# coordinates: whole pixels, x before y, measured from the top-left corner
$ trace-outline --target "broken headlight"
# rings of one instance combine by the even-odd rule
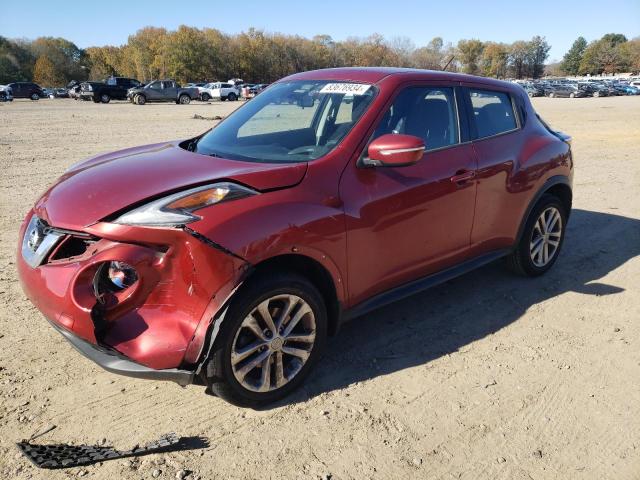
[[[237,184],[226,182],[213,184],[199,187],[176,193],[151,202],[130,211],[117,218],[114,222],[119,224],[153,226],[177,226],[196,221],[202,218],[192,213],[197,210],[217,203],[246,197],[257,194],[258,192]]]

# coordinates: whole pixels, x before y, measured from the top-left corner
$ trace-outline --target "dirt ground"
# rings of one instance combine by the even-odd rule
[[[228,479],[265,478],[398,479],[640,479],[640,96],[590,99],[534,99],[537,111],[555,127],[573,135],[576,169],[573,211],[561,257],[551,272],[539,279],[517,279],[496,263],[349,324],[331,341],[327,353],[303,389],[279,406],[263,411],[240,409],[205,394],[203,388],[131,379],[107,373],[77,353],[26,300],[16,279],[15,260],[19,223],[36,198],[71,164],[99,152],[193,135],[207,129],[213,122],[192,117],[225,115],[238,104],[148,105],[142,107],[121,103],[104,105],[68,100],[17,101],[0,105],[0,462],[0,478],[84,478],[117,479],[177,478]],[[123,449],[150,441],[169,431],[184,437],[187,450],[58,471],[38,470],[19,454],[14,443],[50,426],[57,427],[36,441],[44,443],[96,444],[103,441]]]

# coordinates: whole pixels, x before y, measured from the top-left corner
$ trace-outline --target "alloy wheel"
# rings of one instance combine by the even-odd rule
[[[231,351],[231,365],[235,379],[246,389],[255,392],[268,392],[281,388],[293,379],[304,367],[314,347],[316,338],[316,320],[312,309],[308,303],[299,296],[286,294],[271,297],[257,305],[243,321],[235,334]]]
[[[542,212],[538,218],[532,231],[532,236],[530,242],[530,257],[533,264],[537,267],[541,268],[547,265],[555,256],[558,250],[560,244],[562,233],[562,218],[558,209],[554,207],[549,207]]]

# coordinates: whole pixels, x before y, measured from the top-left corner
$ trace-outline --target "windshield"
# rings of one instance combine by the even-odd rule
[[[295,81],[275,84],[257,96],[191,145],[189,149],[202,154],[239,160],[261,162],[303,162],[319,158],[335,148],[366,111],[377,91],[376,87],[369,84],[323,81]]]

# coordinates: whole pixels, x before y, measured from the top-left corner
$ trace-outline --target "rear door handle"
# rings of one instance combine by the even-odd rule
[[[455,175],[450,178],[451,182],[454,183],[459,184],[467,182],[475,178],[476,174],[474,170],[459,170]]]

